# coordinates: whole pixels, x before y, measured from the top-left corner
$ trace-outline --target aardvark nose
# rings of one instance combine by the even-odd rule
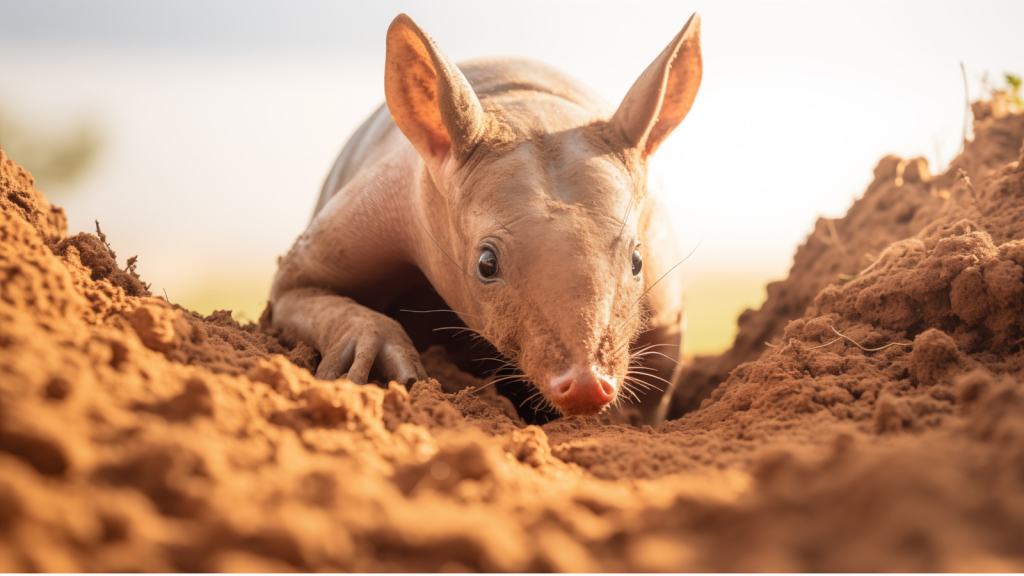
[[[615,381],[592,368],[571,370],[567,373],[553,379],[551,383],[552,389],[552,402],[566,415],[591,415],[597,413],[615,398],[616,390]]]

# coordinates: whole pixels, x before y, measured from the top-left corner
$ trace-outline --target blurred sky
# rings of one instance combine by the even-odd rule
[[[714,352],[730,342],[735,316],[744,306],[760,304],[765,280],[785,278],[793,254],[820,215],[839,218],[870,181],[873,167],[884,154],[925,155],[937,172],[959,149],[964,113],[963,61],[972,99],[982,95],[981,77],[988,70],[997,86],[1004,71],[1024,72],[1024,2],[538,2],[488,2],[18,1],[0,0],[0,109],[45,132],[86,119],[104,128],[105,146],[93,171],[73,188],[52,194],[68,211],[71,231],[92,230],[97,218],[121,257],[140,254],[139,270],[157,293],[203,311],[232,307],[248,318],[258,318],[276,263],[308,221],[323,180],[348,136],[383,100],[384,33],[395,14],[407,11],[455,61],[494,55],[534,56],[572,73],[615,104],[695,10],[701,12],[705,69],[702,89],[688,118],[656,155],[651,185],[665,189],[685,252],[704,239],[694,256],[681,269],[691,286],[690,352]]]

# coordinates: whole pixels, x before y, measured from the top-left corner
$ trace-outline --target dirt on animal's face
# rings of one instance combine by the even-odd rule
[[[604,125],[592,125],[522,140],[480,160],[466,173],[454,214],[456,248],[470,278],[463,284],[477,312],[463,319],[519,367],[540,397],[563,414],[596,414],[612,403],[628,398],[630,349],[645,320],[640,298],[645,288],[638,264],[645,248],[638,245],[638,217],[645,194],[642,165],[607,142]]]

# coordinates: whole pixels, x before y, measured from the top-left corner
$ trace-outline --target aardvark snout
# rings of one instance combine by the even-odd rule
[[[614,399],[617,391],[614,379],[602,374],[593,367],[572,369],[567,373],[557,377],[551,381],[551,400],[564,415],[589,415],[596,414]]]

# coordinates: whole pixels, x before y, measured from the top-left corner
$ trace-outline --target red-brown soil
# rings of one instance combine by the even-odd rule
[[[95,571],[150,570],[771,570],[1024,570],[1024,114],[978,118],[975,139],[945,173],[932,178],[923,162],[883,158],[873,184],[842,220],[822,221],[796,256],[790,279],[771,285],[763,309],[743,315],[734,349],[694,364],[679,395],[677,418],[655,429],[601,424],[594,419],[568,418],[537,427],[518,422],[508,404],[433,352],[424,360],[433,378],[407,390],[313,380],[309,372],[317,355],[305,346],[291,347],[254,325],[238,326],[225,311],[203,318],[153,297],[132,269],[120,270],[105,239],[87,234],[67,237],[63,214],[34,189],[31,176],[0,152],[0,570]]]

